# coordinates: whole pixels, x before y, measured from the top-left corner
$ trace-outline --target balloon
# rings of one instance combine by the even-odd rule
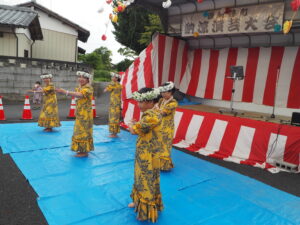
[[[104,41],[107,39],[106,35],[104,35],[106,34],[102,35],[101,39]]]
[[[202,3],[204,1],[202,0],[197,0],[198,3]]]
[[[100,8],[98,8],[100,9],[96,12],[101,13],[104,11],[104,8],[102,7]]]
[[[117,15],[113,15],[112,20],[112,22],[117,23],[118,19],[118,16]]]
[[[168,0],[162,3],[163,8],[169,8],[170,7],[172,3],[171,0]]]
[[[199,35],[199,33],[198,32],[194,32],[193,35],[194,37],[198,37]]]
[[[120,5],[117,7],[118,11],[119,12],[125,11],[124,10],[124,9],[122,5]]]
[[[281,25],[279,24],[275,24],[274,27],[274,32],[278,32],[281,31]]]
[[[109,19],[112,19],[113,15],[111,12],[109,15]]]
[[[288,20],[284,22],[283,29],[283,33],[285,34],[289,33],[290,29],[291,29],[292,23],[294,21],[290,20],[292,21],[288,21]]]
[[[209,16],[209,12],[208,11],[204,11],[206,12],[203,12],[203,17],[208,17]]]
[[[112,2],[112,0],[106,0],[107,5],[108,4],[111,4]]]
[[[290,4],[293,11],[297,11],[299,9],[300,5],[300,0],[293,0]]]
[[[231,8],[226,7],[225,10],[225,14],[227,14],[231,13]]]

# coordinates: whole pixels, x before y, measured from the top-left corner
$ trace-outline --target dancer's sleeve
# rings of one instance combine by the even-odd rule
[[[136,123],[133,127],[134,132],[141,136],[142,136],[148,133],[155,127],[160,123],[160,119],[159,118],[156,114],[152,113],[148,113],[146,111],[140,121]]]
[[[173,101],[169,103],[162,109],[163,116],[165,116],[171,114],[178,106],[178,105],[177,101]]]

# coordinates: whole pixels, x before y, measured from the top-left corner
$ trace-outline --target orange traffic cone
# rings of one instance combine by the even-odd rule
[[[70,114],[66,117],[69,118],[75,118],[76,117],[75,114],[76,106],[75,97],[72,97],[70,108],[69,113]]]
[[[24,120],[31,120],[32,118],[32,114],[30,106],[29,96],[26,96],[25,99],[23,112],[22,117],[21,119]]]
[[[0,120],[6,120],[5,117],[4,109],[2,103],[2,96],[0,96]]]
[[[93,114],[93,118],[96,118],[97,117],[96,113],[95,100],[94,95],[92,98],[92,106]]]

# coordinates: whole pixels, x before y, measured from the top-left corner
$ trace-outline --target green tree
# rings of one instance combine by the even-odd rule
[[[112,62],[111,64],[112,58],[111,60],[112,52],[107,48],[102,46],[102,47],[96,49],[91,53],[90,53],[83,55],[79,55],[79,60],[83,62],[84,63],[91,65],[94,70],[94,74],[95,80],[104,81],[109,81],[110,79],[110,72],[112,69]]]
[[[100,68],[102,63],[101,58],[102,57],[98,54],[94,52],[91,52],[93,53],[89,53],[84,55],[79,55],[79,60],[83,62],[84,63],[91,65],[94,70],[95,68],[95,70]]]
[[[96,49],[91,53],[90,53],[83,55],[79,55],[79,60],[92,66],[95,70],[99,69],[103,69],[110,70],[112,66],[112,62],[111,64],[112,58],[111,60],[112,52],[105,47],[101,47]]]
[[[131,49],[127,47],[123,48],[119,48],[118,50],[118,53],[126,58],[130,58],[133,59],[137,56],[136,53],[136,52]]]
[[[125,58],[125,59],[121,61],[114,65],[114,68],[115,70],[121,72],[119,71],[123,71],[123,72],[127,70],[127,69],[132,63],[134,61],[127,58]]]
[[[144,40],[151,40],[151,36],[153,32],[162,30],[159,28],[161,26],[157,25],[158,22],[158,16],[153,15],[150,11],[140,6],[134,5],[136,6],[129,7],[123,12],[118,14],[118,22],[113,24],[115,31],[113,32],[117,41],[123,45],[133,50],[138,54],[147,47],[148,42]],[[153,16],[148,17],[152,14]],[[146,37],[148,34],[148,39]]]
[[[111,64],[112,58],[111,60],[112,53],[107,47],[103,47],[102,45],[102,47],[95,49],[93,53],[97,53],[95,54],[100,55],[101,59],[100,68],[98,69],[105,69],[110,70],[112,67],[112,62]]]
[[[145,32],[141,33],[141,38],[139,39],[139,43],[143,45],[149,45],[152,39],[152,35],[156,32],[158,32],[163,33],[163,29],[160,18],[158,15],[154,14],[149,14],[148,16],[149,20],[149,24],[144,27],[145,28]]]

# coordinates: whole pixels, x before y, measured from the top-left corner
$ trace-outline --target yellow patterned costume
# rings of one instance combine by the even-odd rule
[[[113,134],[119,133],[120,131],[120,125],[119,125],[121,113],[121,97],[122,85],[118,82],[112,82],[106,87],[107,91],[111,92],[110,97],[109,117],[109,132]]]
[[[58,114],[58,108],[56,94],[54,85],[51,83],[47,86],[43,87],[43,104],[38,121],[38,125],[42,127],[49,128],[57,127],[61,126]]]
[[[71,149],[76,152],[82,153],[87,152],[94,150],[93,137],[93,119],[92,104],[93,88],[88,84],[85,85],[76,89],[76,92],[80,92],[83,96],[82,98],[77,99],[76,104],[76,117],[72,139],[72,144]]]
[[[158,112],[151,109],[144,112],[140,121],[133,125],[134,132],[138,134],[138,137],[136,145],[134,179],[134,183],[131,197],[135,205],[135,211],[139,213],[137,216],[139,220],[150,220],[153,222],[157,221],[158,215],[158,211],[162,211],[163,207],[160,189],[160,165],[159,156],[161,149],[161,138],[158,131],[161,129],[161,116]]]
[[[173,98],[169,101],[167,101],[162,98],[159,101],[158,106],[162,114],[162,131],[161,129],[162,137],[162,150],[160,158],[160,169],[166,171],[170,170],[175,167],[174,166],[171,157],[172,144],[173,140],[174,132],[174,117],[176,109],[178,105],[177,101]]]

